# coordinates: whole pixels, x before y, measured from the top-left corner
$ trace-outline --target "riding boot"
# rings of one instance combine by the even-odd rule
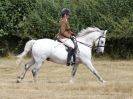
[[[76,56],[74,52],[73,51],[72,57],[73,55],[73,60],[71,64],[72,65],[74,65],[76,61]]]
[[[72,36],[71,39],[74,44],[75,47],[72,52],[73,60],[71,64],[72,65],[74,65],[76,61],[76,57],[77,49],[77,42],[75,36]]]
[[[68,50],[67,62],[67,66],[69,66],[71,64],[71,60],[73,53],[73,48],[69,47]]]

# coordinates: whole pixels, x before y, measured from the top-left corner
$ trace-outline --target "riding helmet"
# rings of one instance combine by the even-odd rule
[[[71,13],[70,9],[66,8],[63,8],[61,12],[61,16],[63,17],[66,13],[66,15],[70,15],[70,11]]]

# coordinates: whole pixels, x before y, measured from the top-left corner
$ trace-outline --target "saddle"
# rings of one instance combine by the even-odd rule
[[[64,45],[67,52],[68,52],[68,50],[70,47],[64,44],[61,40],[57,39],[58,42],[63,44]],[[75,51],[78,47],[77,44],[77,40],[75,43],[73,40],[75,48],[74,47]]]
[[[61,43],[66,47],[66,51],[68,52],[67,62],[67,66],[72,65],[74,65],[76,63],[76,59],[77,49],[78,48],[76,39],[74,38],[76,37],[72,38],[71,39],[74,44],[75,48],[73,49],[70,47],[69,47],[62,42],[58,39],[56,40]]]

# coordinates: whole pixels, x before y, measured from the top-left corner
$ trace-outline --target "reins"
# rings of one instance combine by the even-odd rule
[[[96,42],[98,39],[98,45],[94,47],[96,48],[99,47],[106,47],[104,46],[99,46],[99,42],[101,38],[106,38],[103,36],[101,36],[97,38],[94,42]],[[92,48],[92,46],[82,42],[78,41],[76,41],[88,47]]]

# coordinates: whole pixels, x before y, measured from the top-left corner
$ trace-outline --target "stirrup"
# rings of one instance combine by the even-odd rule
[[[72,61],[71,65],[75,65],[77,63],[73,62]]]
[[[66,66],[70,66],[71,64],[72,63],[67,63]]]
[[[66,64],[68,66],[77,64],[75,62],[71,62]]]

